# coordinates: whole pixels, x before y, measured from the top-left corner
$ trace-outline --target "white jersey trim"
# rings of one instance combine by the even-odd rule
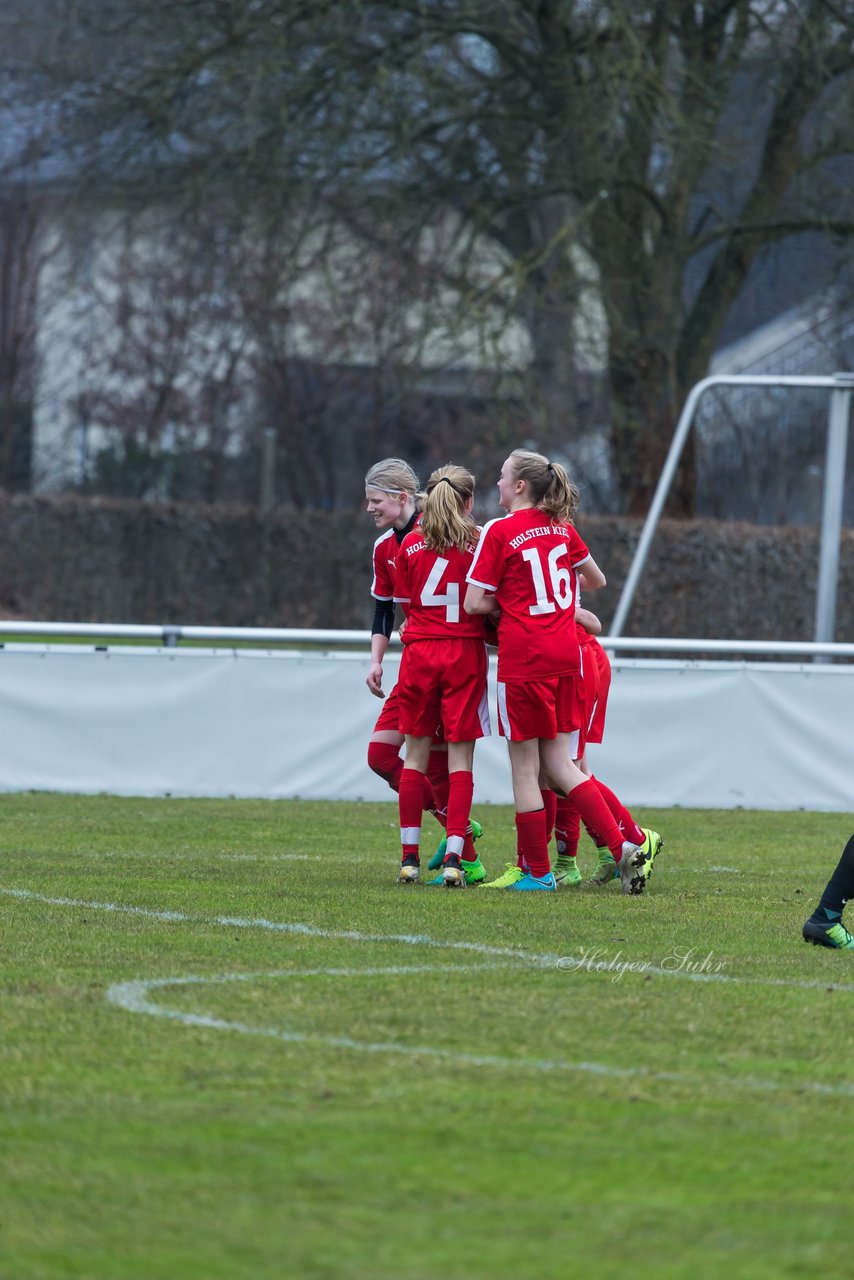
[[[497,586],[486,584],[476,580],[472,575],[477,564],[481,549],[484,543],[485,536],[488,530],[495,524],[507,517],[496,517],[485,524],[482,528],[480,537],[475,551],[470,570],[466,577],[466,581],[471,584],[493,592],[497,590]]]
[[[484,687],[478,710],[479,720],[483,736],[488,737],[492,737],[492,729],[489,709],[488,692],[488,688]]]
[[[466,582],[493,593],[497,590],[496,586],[491,584],[487,584],[474,578],[470,575],[467,575]]]

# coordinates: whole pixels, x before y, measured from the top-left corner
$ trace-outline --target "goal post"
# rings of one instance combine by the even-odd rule
[[[690,391],[676,426],[671,444],[609,630],[609,636],[619,637],[623,632],[662,512],[669,494],[686,441],[695,421],[699,402],[705,393],[718,386],[820,388],[830,392],[825,460],[820,550],[814,636],[816,642],[832,642],[835,629],[837,586],[851,396],[854,389],[854,372],[840,372],[832,375],[713,375],[697,383]]]

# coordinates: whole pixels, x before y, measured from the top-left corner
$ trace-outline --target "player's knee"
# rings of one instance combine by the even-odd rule
[[[371,741],[368,746],[367,759],[369,768],[390,784],[399,774],[402,764],[398,748],[392,743]]]

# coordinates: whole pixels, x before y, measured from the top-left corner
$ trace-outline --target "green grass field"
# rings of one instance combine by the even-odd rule
[[[0,1276],[5,1280],[70,1277],[92,1280],[320,1280],[497,1280],[848,1277],[851,1273],[851,1173],[846,1145],[854,1101],[851,1069],[854,957],[803,945],[799,934],[852,828],[849,816],[674,810],[639,815],[665,833],[666,846],[646,895],[627,899],[614,887],[527,895],[396,887],[396,811],[392,805],[155,800],[14,795],[0,798],[3,997],[0,1007]],[[497,874],[512,854],[511,810],[481,807],[483,860]],[[593,870],[593,849],[583,846],[582,868]]]

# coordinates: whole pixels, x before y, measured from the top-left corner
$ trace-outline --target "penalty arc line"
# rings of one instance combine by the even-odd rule
[[[364,978],[447,972],[443,966],[420,965],[373,968],[328,968],[228,974],[213,976],[188,975],[177,978],[129,981],[112,985],[107,992],[107,1001],[123,1010],[177,1022],[185,1026],[238,1033],[293,1044],[314,1045],[366,1053],[446,1060],[465,1066],[546,1072],[579,1072],[604,1077],[646,1082],[678,1083],[696,1086],[698,1078],[709,1078],[709,1073],[672,1072],[654,1071],[640,1067],[619,1067],[597,1062],[543,1059],[472,1053],[433,1046],[408,1046],[398,1042],[362,1041],[344,1036],[297,1032],[281,1028],[255,1026],[202,1013],[185,1012],[154,1003],[149,997],[149,992],[170,987],[212,985],[283,978]],[[829,1085],[818,1082],[781,1082],[767,1078],[727,1076],[725,1081],[727,1089],[769,1092],[791,1090],[831,1096],[854,1096],[854,1084]],[[459,968],[468,971],[494,967],[483,965],[464,965]]]

